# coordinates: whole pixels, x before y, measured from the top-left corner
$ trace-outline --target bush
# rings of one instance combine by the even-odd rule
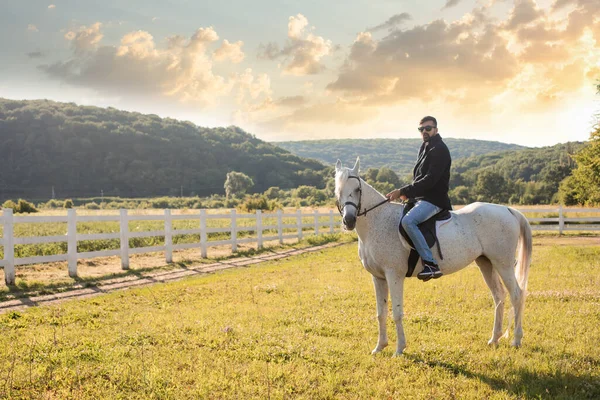
[[[12,200],[8,200],[3,203],[2,208],[8,208],[13,209],[13,212],[19,212],[17,211],[18,207],[17,204],[13,201]]]
[[[73,201],[70,199],[66,199],[63,204],[63,208],[68,209],[74,208],[73,207]]]
[[[46,203],[46,207],[49,208],[63,208],[64,202],[59,200],[51,199]]]
[[[263,194],[269,199],[275,199],[279,198],[282,192],[280,188],[278,187],[271,187]]]
[[[19,199],[17,207],[19,213],[34,213],[38,212],[38,211],[33,204],[22,199]]]
[[[254,211],[259,209],[262,210],[267,210],[269,206],[267,196],[261,196],[259,197],[250,197],[245,200],[241,205],[241,209],[249,212]]]
[[[100,207],[97,203],[93,202],[85,204],[85,209],[93,210],[97,210],[101,208]]]

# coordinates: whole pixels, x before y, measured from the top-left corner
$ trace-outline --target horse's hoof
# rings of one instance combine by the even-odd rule
[[[403,356],[403,351],[396,351],[393,356],[394,358]]]
[[[511,346],[517,348],[521,347],[521,345],[520,341],[513,340],[511,343]]]
[[[388,344],[383,344],[385,345],[377,345],[376,348],[373,349],[371,353],[373,355],[380,353],[387,345]]]
[[[489,346],[498,347],[498,343],[499,339],[494,340],[493,338],[491,339],[487,342]]]

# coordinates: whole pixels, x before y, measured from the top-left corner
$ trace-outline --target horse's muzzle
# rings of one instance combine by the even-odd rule
[[[356,216],[351,214],[345,214],[342,219],[344,225],[347,230],[352,230],[355,228],[356,222]]]

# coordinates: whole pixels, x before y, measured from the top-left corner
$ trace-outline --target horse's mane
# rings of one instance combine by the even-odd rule
[[[336,172],[335,181],[335,194],[336,198],[339,198],[341,186],[341,184],[347,180],[350,172],[351,171],[347,168],[342,168]]]

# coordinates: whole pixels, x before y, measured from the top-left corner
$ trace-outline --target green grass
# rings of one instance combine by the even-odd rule
[[[493,319],[493,302],[478,270],[474,267],[432,282],[407,281],[405,295],[405,328],[408,344],[404,357],[392,358],[393,344],[378,356],[369,355],[377,340],[374,297],[370,275],[360,267],[355,242],[346,245],[275,262],[121,292],[0,316],[0,396],[10,398],[176,398],[306,398],[378,398],[461,398],[482,399],[536,398],[591,399],[600,397],[600,299],[599,246],[535,245],[524,323],[525,335],[521,349],[511,348],[506,340],[497,348],[487,347]],[[389,318],[390,340],[395,340],[395,331]]]

